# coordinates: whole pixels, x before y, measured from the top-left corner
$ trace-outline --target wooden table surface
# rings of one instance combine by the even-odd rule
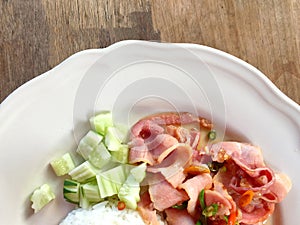
[[[15,89],[27,81],[52,68],[74,53],[84,49],[105,47],[120,40],[129,39],[157,40],[163,42],[185,42],[202,44],[219,49],[234,55],[252,64],[264,73],[288,96],[299,104],[300,100],[300,0],[294,0],[135,0],[5,0],[1,0],[0,5],[0,103]]]

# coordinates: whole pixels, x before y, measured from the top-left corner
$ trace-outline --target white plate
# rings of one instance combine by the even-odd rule
[[[293,183],[293,188],[284,201],[278,206],[274,216],[273,225],[298,225],[297,215],[300,211],[300,181],[299,176],[300,166],[300,107],[282,93],[259,71],[243,61],[223,52],[204,46],[189,44],[173,44],[138,41],[123,41],[104,49],[88,50],[75,54],[53,69],[23,85],[14,92],[1,104],[0,113],[0,188],[1,205],[0,210],[1,224],[57,224],[73,206],[63,201],[61,190],[62,178],[56,178],[48,165],[49,161],[65,152],[75,150],[77,141],[88,129],[88,118],[96,112],[102,110],[112,110],[116,121],[130,125],[143,115],[164,111],[189,111],[202,114],[217,123],[221,132],[229,128],[240,134],[240,137],[262,147],[265,159],[275,170],[282,171],[289,175]],[[33,189],[44,183],[50,183],[58,195],[56,199],[34,216],[30,207],[29,196]]]

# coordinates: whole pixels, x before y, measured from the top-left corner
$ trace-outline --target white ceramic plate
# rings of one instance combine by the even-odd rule
[[[282,93],[259,71],[243,61],[223,52],[204,46],[189,44],[172,44],[137,41],[123,41],[104,49],[88,50],[75,54],[53,69],[23,85],[14,92],[1,104],[0,111],[0,196],[1,200],[0,211],[1,224],[57,224],[73,206],[63,201],[61,190],[62,179],[55,176],[49,167],[49,161],[65,152],[75,150],[77,141],[88,129],[88,117],[101,110],[112,110],[116,121],[130,125],[143,115],[165,111],[188,111],[206,116],[218,124],[221,131],[229,129],[239,133],[240,137],[262,147],[266,162],[276,170],[281,171],[289,175],[293,183],[293,188],[284,201],[277,207],[273,219],[273,225],[298,225],[297,215],[300,211],[300,181],[299,176],[300,166],[300,107]],[[44,183],[49,183],[58,195],[56,199],[34,216],[30,207],[29,196],[34,189]]]

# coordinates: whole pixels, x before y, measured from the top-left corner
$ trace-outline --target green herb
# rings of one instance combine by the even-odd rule
[[[208,139],[211,140],[215,140],[217,135],[215,130],[211,130],[208,134]]]
[[[202,225],[201,221],[197,221],[196,224],[197,225]]]
[[[204,195],[205,195],[205,191],[203,188],[200,193],[198,198],[199,200],[202,211],[206,208],[205,200]],[[202,215],[200,219],[197,223],[196,225],[200,224],[201,225],[207,225],[207,219],[206,217]]]
[[[205,205],[204,193],[205,191],[206,190],[202,189],[199,195],[199,199],[200,205],[202,210],[204,210],[206,206]]]
[[[207,217],[215,216],[217,212],[219,207],[218,204],[212,203],[214,204],[210,204],[212,205],[206,207],[202,212],[202,216],[203,214],[206,218]]]
[[[178,205],[177,204],[173,206],[172,207],[172,208],[179,209],[186,209],[187,207],[188,202],[186,201],[185,200],[182,204]]]
[[[224,220],[226,221],[226,224],[228,224],[228,216],[224,216]]]

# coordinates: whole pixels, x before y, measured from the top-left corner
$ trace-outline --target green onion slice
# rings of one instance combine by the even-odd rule
[[[203,215],[207,217],[215,216],[217,212],[219,207],[218,204],[214,203],[212,204],[211,205],[206,207],[202,212],[202,216]]]
[[[173,206],[172,207],[172,208],[179,209],[186,209],[187,207],[188,202],[186,201],[182,202],[184,203],[177,205],[179,204],[177,204]]]
[[[211,130],[208,134],[208,139],[211,140],[215,140],[217,135],[215,130]]]
[[[203,188],[199,195],[199,200],[202,211],[203,210],[206,208],[205,202],[204,195],[205,190]]]

